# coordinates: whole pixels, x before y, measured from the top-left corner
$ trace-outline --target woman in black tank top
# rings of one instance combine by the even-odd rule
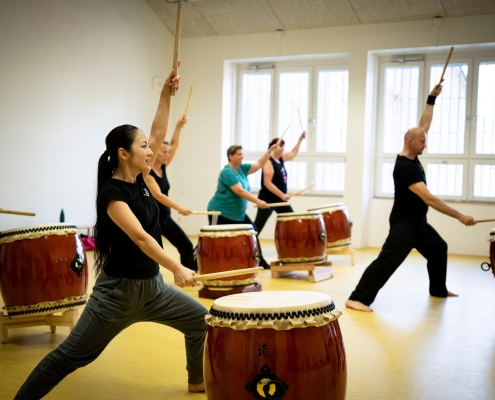
[[[160,223],[161,233],[173,246],[177,248],[181,258],[181,264],[194,271],[197,271],[197,265],[193,257],[194,250],[193,245],[186,234],[180,227],[171,217],[171,208],[175,209],[182,215],[187,216],[191,214],[191,210],[178,204],[168,197],[170,186],[169,182],[167,178],[166,169],[171,163],[178,148],[179,144],[181,129],[187,121],[186,117],[182,116],[177,123],[171,142],[164,141],[153,165],[149,175],[146,179],[146,183],[157,203],[160,211]]]
[[[275,203],[288,201],[290,197],[287,193],[287,174],[284,163],[293,159],[297,156],[301,144],[307,135],[304,130],[297,143],[290,153],[284,153],[285,141],[281,141],[279,146],[274,151],[268,162],[265,163],[262,170],[261,187],[258,198],[268,203]],[[292,206],[282,206],[284,207],[269,208],[265,209],[259,208],[256,215],[255,224],[258,234],[260,234],[268,219],[274,210],[278,213],[293,212]],[[268,264],[264,259],[259,264],[268,269]],[[269,143],[269,148],[279,140],[275,138]]]

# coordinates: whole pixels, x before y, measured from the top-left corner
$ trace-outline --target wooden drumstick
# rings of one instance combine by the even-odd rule
[[[439,83],[441,84],[444,80],[443,78],[447,68],[452,54],[454,49],[454,47],[451,47],[450,51],[447,58]]]
[[[219,211],[192,211],[191,215],[192,214],[201,215],[221,215],[221,212]]]
[[[491,222],[495,222],[495,219],[485,219],[483,220],[476,220],[476,223],[480,223]]]
[[[299,119],[302,131],[304,131],[304,127],[303,126],[301,117],[299,108],[297,108],[298,114],[299,115]]]
[[[175,40],[174,52],[173,59],[173,65],[174,73],[175,73],[174,77],[177,76],[178,72],[178,65],[179,53],[180,41],[181,25],[182,3],[180,2],[179,1],[178,5],[176,25]],[[174,96],[176,91],[172,86],[171,91],[171,95]]]
[[[264,271],[264,267],[255,267],[253,268],[247,268],[243,269],[226,271],[220,272],[201,275],[197,275],[192,278],[195,281],[204,281],[221,278],[246,274]]]
[[[184,117],[187,117],[188,110],[194,86],[192,85],[191,84],[188,98],[186,104],[185,112],[184,113]],[[181,125],[184,126],[184,124]]]
[[[305,188],[301,190],[295,192],[291,194],[290,193],[290,197],[293,197],[298,195],[305,191],[310,189],[311,188],[315,186],[315,183],[312,183],[312,184]]]
[[[285,134],[288,130],[290,126],[290,123],[282,135],[277,141],[276,144],[279,145],[280,145],[281,142]],[[270,154],[270,156],[273,156],[273,150]]]
[[[19,215],[30,216],[34,216],[37,214],[30,212],[16,211],[12,210],[8,210],[0,209],[0,213],[11,214]]]
[[[282,202],[278,203],[267,203],[268,206],[273,207],[277,207],[288,206],[291,204],[288,202]],[[253,206],[256,208],[259,206],[257,205]]]

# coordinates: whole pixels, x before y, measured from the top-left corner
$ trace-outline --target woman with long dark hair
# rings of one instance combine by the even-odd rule
[[[188,390],[192,392],[204,391],[202,358],[206,327],[204,317],[207,313],[206,308],[186,294],[164,283],[158,264],[173,272],[175,284],[180,287],[195,286],[193,279],[195,273],[171,259],[162,249],[157,204],[147,189],[144,179],[148,174],[166,133],[170,107],[170,88],[179,88],[179,77],[174,77],[174,71],[168,76],[161,94],[157,112],[152,125],[149,141],[139,129],[130,125],[122,125],[112,130],[106,137],[106,149],[100,158],[98,166],[97,206],[97,219],[95,227],[95,268],[98,275],[93,291],[84,311],[71,333],[59,347],[47,355],[32,372],[17,394],[16,399],[40,399],[53,389],[65,376],[94,361],[116,335],[134,323],[142,321],[153,321],[179,330],[185,335],[188,378]]]

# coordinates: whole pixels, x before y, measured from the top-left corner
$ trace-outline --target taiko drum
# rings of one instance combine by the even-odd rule
[[[351,231],[352,225],[347,207],[342,203],[334,203],[336,204],[331,204],[319,206],[319,207],[310,209],[310,211],[321,211],[324,222],[327,236],[327,247],[330,248],[350,245],[351,241]]]
[[[327,242],[326,233],[321,211],[309,211],[300,213],[295,212],[278,214],[275,231],[275,244],[278,255],[278,260],[285,264],[310,263],[322,263],[325,259],[325,253]]]
[[[294,291],[277,291],[236,294],[215,300],[206,319],[208,327],[204,353],[204,373],[207,400],[232,400],[271,399],[298,400],[302,399],[345,400],[347,376],[345,348],[337,318],[341,315],[328,295],[316,292]]]
[[[492,271],[495,278],[495,229],[492,229],[490,233],[490,259]]]
[[[205,274],[240,269],[257,267],[259,263],[260,257],[256,237],[256,232],[251,224],[227,224],[225,225],[219,225],[203,226],[200,231],[199,235],[197,253],[198,267],[201,274]],[[203,286],[211,290],[224,290],[250,286],[254,284],[257,274],[251,273],[237,276],[204,281]]]
[[[83,306],[86,302],[87,297],[88,273],[86,265],[86,255],[76,226],[69,223],[55,223],[51,224],[26,227],[4,231],[0,233],[0,289],[8,315],[12,317],[20,317],[51,314]]]

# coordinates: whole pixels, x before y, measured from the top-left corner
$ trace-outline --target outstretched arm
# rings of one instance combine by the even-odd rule
[[[247,174],[251,174],[254,173],[264,166],[264,165],[268,160],[270,157],[271,152],[278,146],[278,144],[274,144],[269,148],[268,152],[263,154],[258,161],[252,164]]]
[[[170,165],[179,146],[180,136],[182,127],[187,123],[187,118],[184,114],[179,120],[176,125],[174,132],[174,133],[170,142],[169,152],[169,156],[166,162],[165,163],[166,167]]]
[[[235,194],[248,201],[255,203],[260,208],[269,208],[269,207],[266,202],[257,198],[250,193],[242,187],[241,183],[239,183],[230,187],[230,188]]]
[[[176,210],[182,215],[187,216],[193,212],[187,208],[180,205],[169,198],[168,196],[161,192],[160,188],[154,177],[149,174],[145,179],[146,184],[155,200],[164,205],[168,207]]]
[[[442,90],[442,84],[440,83],[433,88],[428,98],[427,104],[424,111],[419,123],[419,127],[423,129],[427,133],[429,131],[433,115],[433,111],[435,100],[440,94]]]
[[[172,70],[165,82],[161,92],[158,108],[152,124],[149,140],[149,146],[153,153],[151,161],[151,165],[153,165],[161,145],[165,138],[169,117],[170,108],[171,88],[179,89],[180,76],[174,77],[175,72]],[[148,174],[143,173],[144,179]]]
[[[299,151],[300,146],[302,142],[306,137],[306,131],[303,131],[297,143],[291,152],[286,153],[282,154],[282,158],[284,162],[289,161],[295,158],[297,155]]]
[[[450,207],[440,199],[432,194],[430,192],[426,186],[423,182],[418,182],[409,186],[409,189],[423,200],[427,205],[444,214],[459,220],[462,223],[467,226],[471,226],[476,224],[475,218],[465,215]]]

